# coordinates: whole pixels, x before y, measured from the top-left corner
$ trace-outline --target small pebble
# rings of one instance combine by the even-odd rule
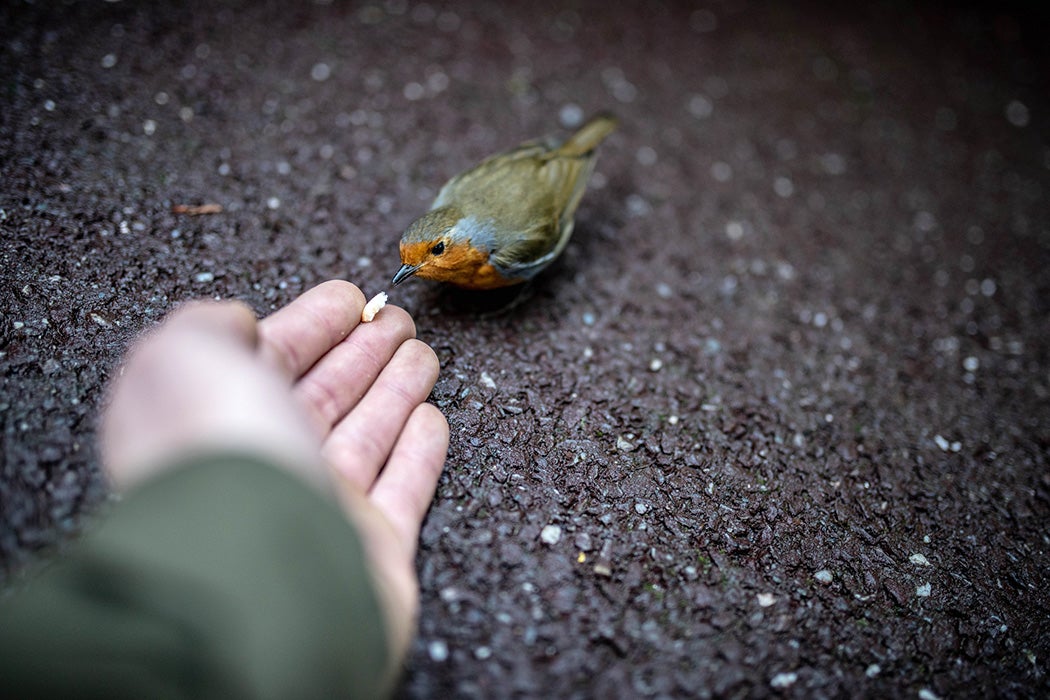
[[[421,99],[425,96],[425,89],[422,84],[413,81],[406,84],[403,89],[403,94],[405,98],[411,101],[415,101]]]
[[[939,434],[934,436],[934,441],[939,448],[943,451],[948,451],[950,448],[950,444],[948,440]]]
[[[869,678],[873,678],[877,676],[881,673],[881,665],[873,663],[869,665],[865,671],[865,675]]]
[[[645,198],[635,192],[627,197],[626,202],[628,212],[631,216],[638,217],[644,216],[651,211],[651,207]]]
[[[821,164],[825,172],[830,175],[840,175],[845,173],[847,169],[847,164],[845,159],[842,155],[835,153],[826,153],[820,157]]]
[[[787,688],[794,684],[798,679],[797,673],[793,672],[782,672],[777,674],[770,680],[770,686],[773,688],[782,689]]]
[[[826,584],[831,583],[833,579],[833,575],[830,571],[826,569],[818,570],[814,575],[817,581]]]
[[[428,644],[428,652],[431,659],[436,662],[442,662],[448,659],[449,653],[447,644],[442,640],[434,640]]]
[[[320,62],[314,65],[311,70],[311,78],[314,80],[319,82],[327,80],[331,75],[331,68],[326,63]]]
[[[1030,113],[1028,107],[1023,103],[1018,100],[1014,100],[1008,103],[1004,111],[1007,119],[1010,124],[1016,127],[1024,127],[1028,125],[1030,117]]]
[[[932,592],[932,587],[930,583],[926,583],[916,587],[916,596],[921,597],[929,597]]]
[[[690,97],[687,108],[691,115],[699,119],[703,119],[709,117],[713,112],[714,105],[710,99],[703,95],[696,94]]]
[[[542,530],[540,534],[540,538],[545,544],[552,545],[557,544],[560,540],[562,533],[561,527],[557,525],[547,525]]]
[[[927,558],[923,554],[919,553],[914,553],[909,557],[909,561],[913,564],[921,566],[929,566],[931,565]]]
[[[764,608],[769,607],[775,604],[776,598],[773,594],[769,593],[759,593],[757,596],[757,601],[760,606]]]
[[[623,436],[618,436],[617,439],[616,445],[619,450],[627,452],[633,451],[635,449],[635,445],[628,440]]]
[[[581,532],[576,535],[574,542],[575,546],[582,551],[585,552],[589,551],[593,549],[593,545],[589,534],[585,532]]]
[[[582,124],[585,116],[584,111],[580,106],[574,103],[567,103],[560,108],[559,113],[559,120],[562,126],[569,129],[578,127]]]

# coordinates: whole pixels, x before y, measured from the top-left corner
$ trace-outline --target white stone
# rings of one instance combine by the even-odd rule
[[[545,544],[552,545],[557,544],[560,540],[562,531],[559,525],[547,525],[542,530],[540,534],[540,538]]]
[[[777,674],[771,679],[770,684],[771,687],[780,689],[787,688],[794,684],[798,678],[797,673],[793,672],[782,672]]]
[[[436,662],[442,662],[448,659],[449,653],[447,644],[442,640],[434,640],[428,644],[428,652],[431,659]]]

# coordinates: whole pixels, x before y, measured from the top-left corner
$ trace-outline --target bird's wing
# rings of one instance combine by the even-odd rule
[[[508,279],[529,279],[544,268],[557,257],[567,240],[567,236],[559,236],[555,229],[558,225],[553,217],[547,217],[542,221],[538,221],[532,226],[511,238],[509,242],[496,250],[490,256],[489,261]]]
[[[572,221],[586,188],[589,179],[595,165],[594,152],[585,155],[553,157],[545,161],[537,174],[551,192],[554,210],[558,213],[559,224],[563,228]]]
[[[507,151],[490,156],[477,165],[454,176],[441,188],[431,207],[433,209],[455,203],[458,198],[475,196],[502,180],[501,170],[519,167],[530,162],[540,162],[536,159],[550,152],[550,148],[539,142],[527,142]]]

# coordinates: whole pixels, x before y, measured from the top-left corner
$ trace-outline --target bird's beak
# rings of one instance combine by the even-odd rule
[[[403,264],[396,274],[394,276],[392,280],[392,285],[396,286],[416,273],[420,269],[421,265],[417,265]]]

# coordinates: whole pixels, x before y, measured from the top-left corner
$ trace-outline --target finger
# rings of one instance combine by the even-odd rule
[[[365,395],[350,413],[337,424],[323,445],[322,452],[327,461],[349,480],[365,491],[370,489],[379,471],[386,462],[401,432],[413,410],[426,399],[436,380],[439,366],[435,353],[421,341],[410,339],[401,345]]]
[[[337,345],[315,364],[297,383],[293,392],[300,403],[314,419],[318,427],[324,435],[359,402],[401,345],[416,334],[414,324],[408,313],[397,307],[387,307],[373,322],[360,325],[342,342]]]
[[[113,486],[127,488],[172,463],[173,456],[205,450],[248,450],[286,464],[320,488],[324,485],[325,473],[295,467],[317,463],[319,440],[289,399],[290,386],[287,379],[259,358],[248,338],[254,337],[255,317],[244,304],[188,304],[135,348],[122,375],[114,382],[101,425],[100,442],[103,460]]]
[[[365,303],[364,294],[355,286],[343,280],[331,280],[307,291],[291,303],[260,322],[259,329],[262,356],[280,368],[291,378],[298,378],[330,349],[345,338],[360,321],[360,315]]]
[[[391,524],[410,559],[414,556],[423,519],[430,505],[446,458],[449,441],[449,427],[446,419],[435,406],[425,403],[416,407],[401,433],[387,462],[369,494],[370,500]]]
[[[170,351],[174,347],[180,347],[189,342],[229,343],[246,351],[254,349],[258,341],[258,325],[255,315],[247,305],[234,301],[219,302],[191,301],[183,304],[165,318],[162,323],[139,337],[127,352],[115,382],[107,390],[111,399],[118,388],[123,388],[125,394],[141,393],[146,390],[144,382],[132,380],[140,374],[150,377],[203,358]]]
[[[148,338],[190,331],[200,332],[219,337],[228,337],[250,348],[256,347],[258,339],[258,322],[254,313],[246,304],[238,301],[213,302],[209,301],[191,301],[179,306]]]

